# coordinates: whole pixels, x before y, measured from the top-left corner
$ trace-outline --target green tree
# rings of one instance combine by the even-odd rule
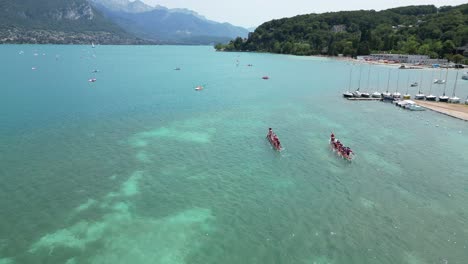
[[[454,61],[456,63],[460,63],[466,58],[462,55],[458,54],[452,56],[452,61]]]

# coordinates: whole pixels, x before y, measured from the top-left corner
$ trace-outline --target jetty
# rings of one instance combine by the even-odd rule
[[[381,98],[371,98],[355,97],[350,97],[352,98],[347,98],[348,100],[355,101],[380,101],[383,99]]]
[[[421,101],[417,100],[417,104],[427,109],[443,114],[459,119],[466,121],[468,121],[468,105],[462,104],[454,104],[437,102]]]

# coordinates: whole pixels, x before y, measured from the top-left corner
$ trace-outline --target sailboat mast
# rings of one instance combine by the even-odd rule
[[[391,69],[389,69],[388,75],[388,79],[386,93],[388,93],[390,80],[390,75]]]
[[[434,76],[434,71],[432,71],[431,78],[430,86],[430,90],[429,95],[433,94],[432,93],[433,80]]]
[[[421,94],[421,89],[423,77],[423,73],[421,69],[420,76],[420,81],[418,85],[418,94]]]
[[[445,82],[444,85],[444,89],[443,96],[445,96],[447,84],[448,71],[448,67],[446,70]]]
[[[399,80],[400,70],[397,70],[397,84],[396,91],[394,92],[398,92],[399,86]]]
[[[407,85],[406,94],[408,94],[410,83],[409,82],[410,78],[410,74],[408,70],[407,73]]]
[[[454,86],[453,90],[452,97],[455,97],[455,93],[457,85],[458,77],[459,72],[457,68],[457,72]]]
[[[359,78],[358,87],[357,91],[360,91],[361,80],[362,66],[361,64],[359,68],[360,69],[359,72]]]
[[[370,75],[371,65],[369,64],[368,74],[367,83],[367,92],[369,92],[369,87],[370,79]]]
[[[353,65],[351,65],[350,74],[349,82],[349,86],[348,91],[351,91],[351,83],[352,79]]]

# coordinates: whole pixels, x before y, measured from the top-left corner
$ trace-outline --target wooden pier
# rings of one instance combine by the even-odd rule
[[[468,121],[468,105],[462,104],[456,104],[446,103],[427,101],[419,100],[415,100],[416,104],[417,104],[430,110],[443,114],[459,119],[466,121]]]
[[[347,98],[348,100],[355,101],[380,101],[383,99],[381,98],[368,98],[358,97],[360,98],[356,97],[351,97],[353,98]]]

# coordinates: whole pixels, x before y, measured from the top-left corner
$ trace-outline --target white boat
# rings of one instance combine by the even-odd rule
[[[449,104],[450,103],[459,104],[460,102],[460,98],[459,98],[455,96],[451,97],[448,99]]]
[[[92,41],[92,48],[95,48],[95,45]]]
[[[399,79],[400,71],[398,71],[397,74],[397,87],[395,92],[393,94],[392,92],[392,97],[395,99],[400,99],[401,97],[401,93],[398,92],[399,88]]]
[[[368,98],[370,97],[369,93],[363,92],[360,91],[361,86],[362,66],[360,66],[359,77],[358,88],[354,93],[353,91],[353,96],[359,98],[361,97]]]
[[[444,94],[443,95],[438,97],[440,103],[441,102],[448,102],[449,97]]]
[[[413,97],[417,100],[424,100],[426,98],[425,94],[424,94],[420,92]]]
[[[405,109],[407,109],[411,111],[423,111],[426,109],[416,104],[407,104],[405,107]]]
[[[423,111],[426,110],[422,107],[416,104],[417,103],[411,100],[404,100],[396,103],[396,105],[405,109],[413,111]]]
[[[436,99],[437,97],[432,94],[432,92],[433,82],[430,83],[430,88],[429,95],[424,98],[428,101],[436,101]],[[432,71],[431,77],[431,81],[433,79],[434,75],[434,71]]]
[[[350,98],[354,97],[353,93],[350,92],[351,88],[352,75],[353,69],[353,65],[351,65],[350,72],[348,88],[348,90],[343,93],[343,97],[346,98]]]
[[[370,98],[370,94],[366,92],[362,92],[361,95],[362,97],[366,98]]]
[[[384,101],[393,101],[394,99],[394,98],[390,92],[389,94],[388,88],[389,90],[390,77],[391,69],[389,69],[388,77],[387,86],[386,92],[382,93],[381,95]]]
[[[372,97],[375,98],[381,98],[382,96],[382,94],[378,92],[374,92],[373,94],[372,92]]]
[[[467,72],[463,74],[462,77],[463,80],[468,80],[468,72]]]
[[[434,84],[443,84],[447,81],[439,79],[435,79],[434,82]]]
[[[446,91],[446,87],[447,85],[445,81],[444,84],[444,88],[443,95],[441,96],[439,96],[439,102],[448,102],[449,97],[448,96],[447,97],[445,93]],[[448,67],[446,70],[446,80],[448,76]]]
[[[458,76],[459,72],[457,69],[457,72],[456,76],[453,90],[452,94],[452,98],[451,96],[448,101],[449,103],[453,103],[457,104],[460,103],[460,98],[458,98],[455,94],[455,93],[457,86]]]
[[[353,92],[352,93],[353,97],[359,98],[363,95],[357,90]]]

